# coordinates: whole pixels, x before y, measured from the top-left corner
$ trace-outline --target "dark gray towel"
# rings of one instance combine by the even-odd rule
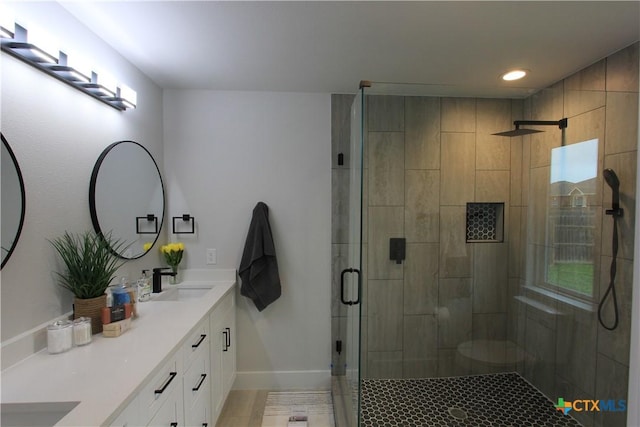
[[[261,312],[281,295],[281,288],[274,243],[268,217],[268,208],[265,203],[259,202],[254,209],[239,269],[239,275],[242,281],[241,290],[242,295],[252,299],[257,309]]]

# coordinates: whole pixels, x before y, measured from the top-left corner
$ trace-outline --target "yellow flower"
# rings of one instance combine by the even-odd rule
[[[183,243],[169,243],[160,247],[160,249],[163,254],[167,263],[171,266],[177,266],[181,262],[183,254],[185,247]]]
[[[154,244],[151,242],[147,242],[143,244],[143,251],[147,252],[152,246]]]

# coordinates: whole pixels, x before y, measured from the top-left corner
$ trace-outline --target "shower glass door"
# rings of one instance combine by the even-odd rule
[[[360,426],[359,414],[360,398],[360,316],[362,296],[362,257],[361,253],[362,239],[362,193],[363,171],[362,164],[363,130],[363,95],[361,90],[354,99],[351,109],[350,125],[351,129],[349,160],[349,218],[347,268],[341,272],[341,301],[347,310],[346,355],[346,367],[345,372],[348,389],[345,404],[349,426]]]

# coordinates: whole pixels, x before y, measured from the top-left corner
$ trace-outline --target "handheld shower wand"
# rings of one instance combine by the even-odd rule
[[[610,280],[609,285],[598,306],[598,320],[603,327],[608,330],[613,330],[617,328],[619,320],[619,316],[617,299],[615,287],[616,268],[618,248],[618,231],[617,222],[619,217],[622,217],[623,211],[619,204],[620,200],[619,191],[620,182],[615,172],[611,169],[604,169],[603,174],[606,183],[611,187],[612,193],[612,209],[605,210],[605,214],[613,216],[612,259],[610,270]],[[602,316],[602,310],[605,302],[610,293],[614,306],[614,320],[613,325],[609,326],[604,323]]]
[[[615,172],[611,169],[604,169],[603,174],[604,178],[607,184],[611,187],[612,191],[612,209],[604,211],[608,215],[612,215],[615,217],[613,218],[622,216],[623,212],[619,205],[619,190],[620,182]]]

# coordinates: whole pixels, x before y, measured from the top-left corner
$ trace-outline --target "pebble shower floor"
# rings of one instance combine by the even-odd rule
[[[517,373],[506,373],[453,377],[417,379],[363,379],[362,384],[361,403],[362,425],[366,427],[390,427],[394,426],[411,427],[455,427],[462,426],[485,427],[580,427],[579,423],[569,416],[564,415],[556,409],[552,402]]]

